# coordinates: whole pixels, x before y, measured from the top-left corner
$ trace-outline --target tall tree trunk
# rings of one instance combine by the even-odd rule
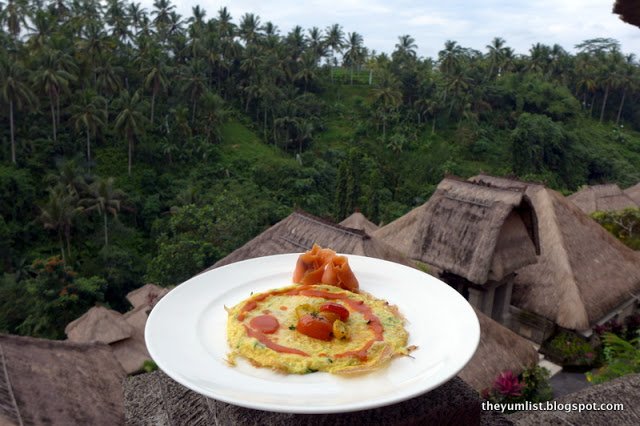
[[[156,93],[155,88],[152,92],[151,108],[151,112],[150,119],[151,125],[153,128],[154,120],[154,115],[155,101]]]
[[[65,235],[67,250],[67,259],[71,259],[70,248],[70,229],[66,229],[65,231]]]
[[[90,148],[90,134],[88,126],[86,130],[87,142],[87,161],[89,172],[90,170],[91,155]]]
[[[267,109],[265,105],[265,107],[263,117],[263,137],[266,144],[267,141],[267,114],[268,110]]]
[[[623,107],[625,101],[626,93],[626,86],[623,90],[623,94],[619,107],[617,115],[616,124],[618,127]]]
[[[109,246],[108,245],[108,220],[107,213],[105,210],[103,213],[104,234],[105,247]]]
[[[13,100],[10,100],[9,104],[10,108],[10,124],[11,146],[11,155],[12,163],[16,165],[16,157],[15,134],[14,123],[13,104]]]
[[[50,98],[50,105],[52,122],[53,134],[53,139],[54,143],[57,139],[56,130],[56,122],[55,109],[54,105],[53,98]]]
[[[66,266],[66,257],[64,247],[63,238],[61,229],[58,229],[59,245],[61,252],[62,259]]]
[[[132,162],[133,142],[133,135],[131,129],[127,129],[128,150],[128,175],[131,176]]]
[[[602,106],[601,111],[600,118],[599,122],[601,123],[603,122],[604,114],[607,102],[609,91],[609,85],[607,85],[605,91]]]

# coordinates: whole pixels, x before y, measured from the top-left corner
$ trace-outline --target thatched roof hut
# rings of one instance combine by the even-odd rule
[[[616,211],[631,207],[636,207],[640,206],[630,197],[619,188],[617,184],[606,184],[602,185],[587,186],[566,198],[573,203],[582,211],[588,215],[596,211]]]
[[[110,344],[115,355],[125,371],[129,374],[140,371],[144,362],[151,359],[147,349],[144,337],[144,331],[146,323],[151,307],[147,305],[142,305],[124,314],[123,317],[133,328],[133,332],[130,338]]]
[[[625,189],[623,192],[630,198],[639,206],[640,206],[640,183],[637,183],[637,184]]]
[[[89,343],[95,341],[109,344],[116,358],[126,373],[130,374],[140,371],[145,361],[151,359],[145,344],[144,331],[148,316],[155,303],[170,290],[152,284],[148,284],[129,293],[126,298],[135,308],[124,314],[101,307],[93,307],[82,316],[68,325],[65,330],[70,341]]]
[[[531,342],[493,320],[476,309],[476,313],[480,324],[481,336],[479,345],[474,355],[470,361],[458,375],[480,393],[484,388],[490,388],[498,374],[510,369],[516,375],[520,373],[526,368],[536,365],[538,361],[538,353]]]
[[[125,320],[119,312],[99,306],[91,308],[83,315],[70,323],[65,327],[65,331],[70,341],[77,342],[99,342],[108,344],[126,339],[132,336],[134,330],[130,324]]]
[[[632,25],[636,26],[640,28],[640,7],[638,4],[637,0],[616,0],[613,9],[613,13],[618,14],[621,20]]]
[[[367,233],[367,234],[371,234],[376,231],[379,227],[367,219],[363,214],[357,211],[339,223],[339,225],[350,228],[355,229],[361,230]]]
[[[426,203],[376,231],[373,235],[413,258],[462,277],[475,284],[483,284],[490,280],[499,281],[517,269],[536,261],[538,246],[536,216],[530,202],[522,189],[502,189],[484,186],[451,178],[445,178],[438,186],[436,191]]]
[[[360,255],[388,260],[410,266],[410,261],[396,250],[378,239],[372,237],[363,231],[338,225],[304,212],[296,211],[214,264],[210,269],[246,259],[269,255],[304,252],[312,247],[315,242],[324,247],[328,247],[340,253]]]
[[[115,425],[124,423],[124,410],[122,384],[125,374],[108,345],[100,343],[85,344],[7,335],[0,335],[0,424],[31,425],[53,424],[58,425]]]
[[[501,188],[516,187],[525,188],[528,196],[535,207],[539,225],[541,252],[538,263],[518,269],[512,296],[512,303],[519,308],[538,314],[565,328],[577,330],[587,330],[619,306],[640,293],[640,256],[624,245],[560,194],[539,184],[529,184],[508,179],[479,175],[470,180]]]
[[[170,291],[168,288],[160,287],[154,284],[147,284],[139,288],[128,293],[126,297],[130,304],[135,308],[142,306],[154,306],[157,301]]]

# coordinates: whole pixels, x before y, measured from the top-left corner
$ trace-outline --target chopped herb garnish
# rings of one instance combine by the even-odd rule
[[[289,330],[296,330],[296,326],[295,325],[291,325],[287,328],[289,328]]]

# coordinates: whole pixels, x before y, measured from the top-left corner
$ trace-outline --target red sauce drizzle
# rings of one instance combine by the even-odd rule
[[[262,333],[258,331],[254,330],[246,325],[244,325],[245,328],[249,337],[253,337],[257,339],[261,343],[267,347],[277,352],[286,353],[296,354],[304,356],[309,356],[308,354],[302,351],[296,349],[283,346],[276,343],[272,341],[269,337]]]
[[[373,312],[369,306],[365,305],[363,301],[350,299],[345,294],[313,289],[314,285],[304,285],[292,290],[275,291],[257,296],[245,304],[242,308],[238,316],[238,320],[243,321],[247,313],[257,307],[257,302],[265,299],[270,296],[282,294],[287,295],[299,295],[313,297],[318,297],[333,300],[342,300],[353,310],[361,313],[368,322],[368,326],[374,335],[374,338],[369,340],[359,349],[353,351],[349,351],[335,355],[336,358],[352,357],[356,357],[362,361],[366,361],[369,349],[377,341],[382,341],[384,328],[379,319]],[[279,345],[271,340],[264,334],[245,325],[248,335],[255,338],[269,348],[277,352],[298,354],[305,356],[309,356],[308,354],[299,350]]]

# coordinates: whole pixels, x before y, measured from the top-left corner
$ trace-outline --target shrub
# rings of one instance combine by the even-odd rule
[[[483,390],[482,397],[494,403],[515,403],[527,401],[534,402],[542,402],[550,400],[553,395],[549,380],[550,372],[545,368],[536,365],[525,369],[521,375],[517,377],[511,370],[504,371],[497,376],[491,388]]]
[[[550,352],[551,356],[556,358],[564,366],[592,366],[596,362],[597,356],[597,351],[590,343],[583,338],[575,334],[565,331],[561,331],[548,343],[547,348]]]
[[[615,378],[630,374],[640,373],[640,337],[636,337],[629,341],[611,333],[605,333],[603,336],[605,365],[596,371],[586,373],[588,381],[595,384],[606,382]]]

